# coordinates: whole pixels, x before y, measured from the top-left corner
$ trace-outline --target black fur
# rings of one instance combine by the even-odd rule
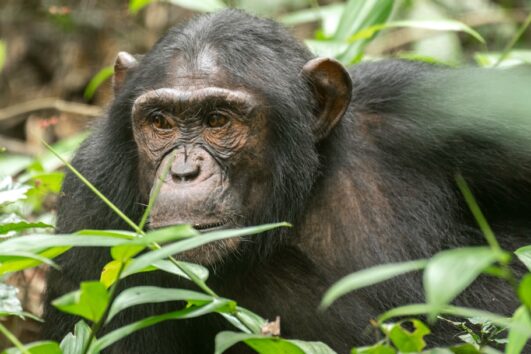
[[[447,102],[470,104],[465,95],[446,95],[463,81],[463,71],[404,61],[383,61],[357,65],[350,70],[353,81],[353,100],[347,113],[327,138],[316,144],[312,136],[311,125],[314,100],[309,86],[300,73],[304,64],[313,56],[275,22],[252,17],[240,11],[231,10],[196,18],[187,24],[170,30],[142,60],[138,68],[128,76],[125,85],[105,116],[95,126],[92,134],[78,151],[73,164],[112,201],[135,221],[140,218],[145,200],[138,200],[137,153],[131,130],[131,104],[139,94],[164,82],[166,69],[174,56],[183,56],[192,67],[199,53],[209,47],[217,54],[229,79],[257,91],[266,98],[271,112],[270,123],[273,132],[267,144],[270,163],[274,173],[269,200],[246,222],[250,225],[285,220],[292,222],[295,227],[250,240],[234,258],[217,266],[208,283],[219,293],[270,319],[281,315],[283,335],[289,338],[323,341],[344,354],[352,347],[375,339],[366,331],[369,319],[394,306],[423,301],[422,288],[418,275],[405,276],[348,295],[323,314],[315,311],[324,291],[344,274],[376,264],[428,257],[440,250],[458,246],[484,244],[483,239],[454,185],[453,174],[459,169],[471,184],[504,246],[510,250],[529,241],[530,222],[531,154],[523,154],[497,136],[479,119],[480,129],[471,129],[454,121],[474,121],[481,114],[463,110],[457,117],[444,108]],[[214,334],[230,327],[220,316],[207,316],[198,319],[165,323],[141,331],[116,344],[112,353],[212,353]],[[58,232],[67,233],[82,229],[129,229],[126,225],[72,174],[67,174],[58,211]],[[49,273],[47,301],[78,287],[81,280],[98,278],[102,267],[109,258],[106,249],[74,249],[59,259],[64,270]],[[491,278],[483,279],[459,299],[459,303],[509,314],[515,309],[516,303],[510,288]],[[48,305],[46,309],[46,336],[59,339],[72,329],[76,319],[58,312]],[[164,274],[149,273],[126,280],[124,286],[151,284],[168,287],[192,287],[188,283]],[[113,321],[114,327],[172,308],[174,303],[133,308]],[[448,341],[452,333],[438,333],[434,342]],[[481,78],[485,71],[465,71]]]

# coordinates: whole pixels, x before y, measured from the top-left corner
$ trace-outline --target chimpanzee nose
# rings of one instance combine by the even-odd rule
[[[176,161],[173,165],[171,171],[173,181],[177,183],[190,182],[194,181],[200,174],[200,168],[199,164],[195,161]]]

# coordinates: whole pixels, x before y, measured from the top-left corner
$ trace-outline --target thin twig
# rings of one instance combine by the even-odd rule
[[[86,116],[97,117],[101,115],[103,111],[101,107],[97,106],[74,102],[70,102],[55,98],[40,98],[0,109],[0,128],[5,129],[13,127],[25,119],[25,114],[36,111],[52,109],[62,112]]]
[[[23,344],[18,340],[16,336],[12,333],[4,326],[0,323],[0,333],[2,333],[19,351],[24,354],[31,354],[29,350],[25,348]]]
[[[515,35],[513,36],[511,40],[504,49],[502,53],[494,65],[494,67],[496,67],[502,63],[508,56],[510,52],[514,46],[527,29],[531,23],[531,14],[529,14],[526,19],[524,23],[519,29]]]

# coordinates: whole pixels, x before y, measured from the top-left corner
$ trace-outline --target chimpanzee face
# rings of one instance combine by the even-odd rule
[[[286,171],[278,172],[279,150],[283,155],[291,156],[290,151],[283,151],[271,145],[292,146],[291,141],[284,142],[272,138],[272,121],[279,116],[270,117],[272,104],[262,95],[260,90],[238,83],[217,65],[212,54],[204,52],[191,63],[182,58],[173,58],[158,71],[166,73],[155,84],[143,89],[134,99],[131,112],[134,139],[137,145],[140,188],[144,200],[148,200],[159,180],[164,177],[163,183],[150,215],[149,227],[154,229],[182,223],[191,224],[198,230],[207,231],[245,225],[267,205],[275,191],[274,182],[286,177]],[[292,117],[306,120],[301,123],[290,124],[305,131],[308,156],[315,154],[312,144],[327,135],[345,111],[350,97],[350,77],[337,62],[327,59],[314,59],[301,69],[300,78],[305,86],[308,79],[308,96],[302,101],[315,103],[315,107],[308,107],[306,117]],[[241,241],[237,239],[228,239],[192,251],[183,257],[200,263],[211,264],[236,251]],[[138,64],[128,53],[120,53],[115,64],[115,90],[119,89],[127,69]],[[281,189],[290,193],[286,184]],[[291,139],[287,131],[283,139]],[[167,167],[169,172],[164,176]],[[265,220],[271,222],[281,220]]]

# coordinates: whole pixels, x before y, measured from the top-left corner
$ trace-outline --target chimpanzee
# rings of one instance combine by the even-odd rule
[[[511,71],[456,69],[410,61],[388,60],[368,62],[346,69],[333,59],[317,58],[278,24],[234,9],[196,17],[186,24],[172,29],[141,59],[123,52],[116,58],[114,83],[115,97],[106,115],[95,124],[91,135],[78,150],[73,165],[133,220],[140,218],[161,170],[174,151],[176,156],[151,214],[148,229],[187,222],[204,231],[288,220],[294,227],[275,230],[263,236],[222,241],[185,253],[184,258],[207,266],[211,272],[209,284],[217,292],[270,319],[281,316],[283,337],[323,341],[339,352],[374,339],[366,329],[370,319],[393,306],[424,301],[419,275],[408,275],[350,294],[322,313],[316,310],[325,290],[345,274],[378,264],[428,257],[443,249],[466,245],[479,245],[485,242],[455,185],[454,174],[459,171],[470,184],[502,244],[511,251],[528,240],[531,229],[531,155],[523,128],[506,126],[506,115],[522,116],[514,102],[525,96],[517,91],[505,95],[514,79],[530,73],[522,69],[511,77]],[[113,345],[111,353],[212,353],[215,333],[232,327],[220,316],[211,315],[189,320],[171,321],[140,331]],[[68,233],[81,229],[129,229],[125,224],[71,173],[66,177],[58,209],[57,232]],[[73,249],[59,260],[63,270],[49,273],[47,302],[78,287],[81,280],[96,279],[109,257],[107,249]],[[510,289],[492,278],[481,280],[459,299],[458,303],[510,314],[517,304]],[[46,336],[58,339],[72,329],[76,319],[46,306]],[[152,284],[167,287],[193,287],[186,280],[153,272],[125,279],[125,286]],[[175,303],[135,307],[117,317],[114,327],[163,311],[170,311]],[[450,339],[441,333],[432,336],[439,342]]]

